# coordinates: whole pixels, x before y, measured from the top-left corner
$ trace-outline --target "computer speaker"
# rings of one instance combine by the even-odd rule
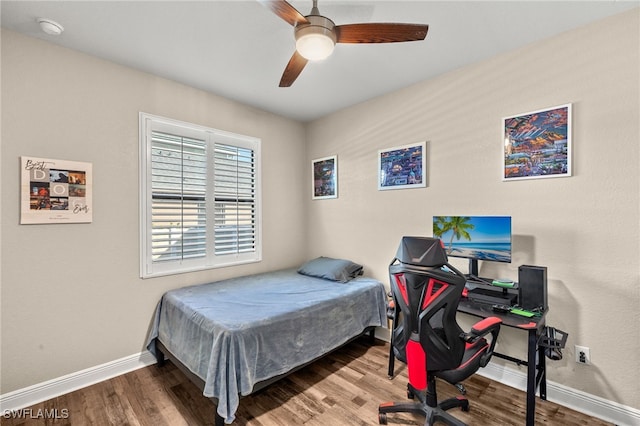
[[[518,269],[518,303],[524,310],[545,309],[548,307],[547,286],[547,268],[542,266],[521,265]]]

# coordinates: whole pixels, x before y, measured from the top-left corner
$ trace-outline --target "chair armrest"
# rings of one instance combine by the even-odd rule
[[[396,316],[396,307],[395,300],[391,299],[387,301],[386,311],[386,315],[388,319],[392,319],[393,320]]]
[[[477,336],[483,336],[490,332],[492,332],[496,329],[500,330],[499,329],[502,322],[501,318],[495,317],[488,317],[480,321],[479,321],[472,326],[471,333]]]
[[[471,332],[467,334],[472,338],[472,343],[491,333],[491,339],[488,350],[480,357],[480,366],[485,367],[489,362],[494,350],[502,321],[500,318],[494,317],[488,317],[472,325]]]

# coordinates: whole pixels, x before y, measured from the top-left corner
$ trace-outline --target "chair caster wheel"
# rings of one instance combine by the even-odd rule
[[[379,413],[378,418],[379,424],[383,425],[387,425],[387,417],[386,413]]]

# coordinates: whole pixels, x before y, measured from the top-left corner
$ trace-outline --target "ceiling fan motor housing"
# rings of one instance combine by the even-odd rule
[[[295,33],[296,45],[299,52],[310,60],[323,60],[327,55],[323,57],[306,57],[303,50],[306,50],[300,46],[306,43],[320,43],[325,44],[323,52],[330,54],[337,40],[335,28],[335,24],[331,19],[318,15],[310,15],[306,17],[308,23],[297,24],[294,29]]]

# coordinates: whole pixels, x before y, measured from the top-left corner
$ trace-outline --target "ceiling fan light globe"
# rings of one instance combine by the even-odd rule
[[[336,43],[329,37],[327,35],[310,33],[310,34],[303,35],[297,38],[296,43],[296,50],[305,58],[312,61],[318,61],[323,60],[332,54]]]
[[[308,22],[296,25],[295,29],[296,49],[299,54],[308,60],[313,61],[319,61],[327,58],[333,51],[337,38],[333,21],[323,16],[311,14],[305,17]]]

